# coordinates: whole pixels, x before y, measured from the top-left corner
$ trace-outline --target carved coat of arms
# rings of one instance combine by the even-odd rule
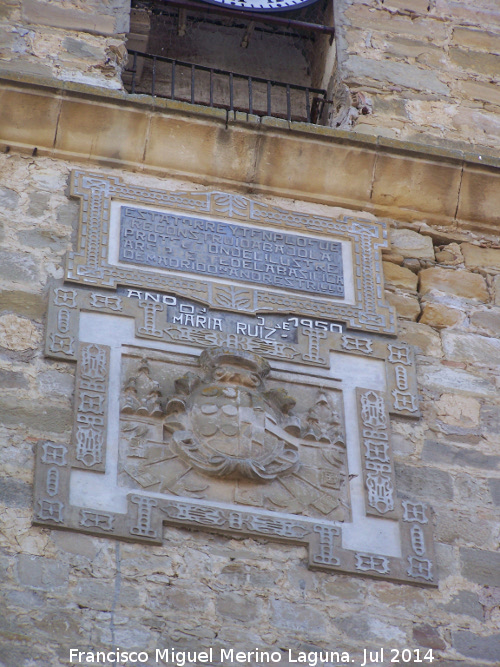
[[[263,379],[269,372],[269,365],[263,358],[255,354],[219,347],[206,349],[201,355],[200,363],[205,373],[203,379],[189,372],[175,382],[176,395],[170,398],[166,406],[165,431],[172,434],[173,447],[182,459],[200,471],[210,476],[266,481],[291,472],[299,465],[299,452],[290,435],[299,435],[300,429],[295,419],[287,414],[296,402],[283,391],[277,390],[265,391]]]

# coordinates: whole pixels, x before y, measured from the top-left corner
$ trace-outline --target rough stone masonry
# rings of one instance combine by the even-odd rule
[[[169,527],[160,546],[148,546],[33,526],[34,448],[39,442],[69,442],[73,423],[74,366],[44,357],[43,344],[50,282],[63,278],[66,255],[74,245],[80,204],[68,196],[70,170],[89,168],[149,188],[205,191],[220,174],[210,172],[214,154],[201,142],[193,159],[207,170],[205,176],[192,172],[187,148],[178,149],[176,173],[158,161],[144,165],[116,153],[100,155],[106,132],[93,137],[88,151],[81,150],[83,117],[75,117],[59,130],[66,133],[65,153],[51,154],[55,139],[42,151],[33,150],[43,142],[46,116],[38,114],[41,130],[26,138],[27,128],[14,124],[30,105],[18,105],[7,119],[5,95],[1,126],[9,127],[9,137],[1,135],[0,178],[0,567],[3,574],[0,595],[0,665],[7,667],[56,667],[69,664],[70,649],[137,650],[228,648],[280,651],[287,666],[288,650],[313,652],[337,648],[361,657],[362,650],[431,649],[440,667],[492,667],[500,654],[500,443],[500,248],[494,225],[496,189],[480,188],[484,219],[473,226],[463,224],[457,213],[445,222],[407,206],[412,184],[424,202],[429,192],[397,171],[388,171],[384,195],[397,203],[384,216],[390,227],[391,248],[382,254],[386,299],[397,311],[400,340],[415,346],[422,419],[393,418],[391,442],[396,462],[396,482],[400,500],[407,495],[432,504],[440,587],[433,589],[307,569],[306,547]],[[359,116],[350,135],[326,135],[327,152],[336,140],[351,145],[359,134],[420,142],[429,162],[436,151],[427,145],[443,140],[442,150],[478,148],[481,155],[498,148],[498,4],[493,0],[479,2],[342,0],[336,3],[337,43],[340,76],[353,94],[364,92],[373,99],[373,113]],[[119,2],[65,3],[7,0],[0,6],[0,74],[9,91],[17,80],[29,87],[44,81],[61,99],[73,85],[77,98],[86,99],[97,91],[120,90],[129,7]],[[276,192],[252,161],[245,179],[230,184],[237,192],[255,188],[254,198],[298,211],[334,216],[359,214],[360,205],[349,189],[356,178],[350,174],[341,202],[298,187]],[[319,136],[277,123],[274,138],[290,137],[302,153],[310,142],[320,150]],[[215,123],[218,146],[226,144],[228,128],[215,116],[202,116],[202,124]],[[178,111],[155,108],[151,124],[161,124],[169,112],[180,128]],[[264,152],[270,134],[258,137],[265,160],[281,157],[284,170],[288,156]],[[364,187],[364,218],[373,219],[370,185]],[[234,151],[231,170],[246,157],[244,140]],[[498,164],[490,162],[487,183],[496,183]],[[464,175],[461,194],[475,197],[474,180],[467,187]],[[396,149],[408,156],[409,146],[396,141]],[[460,163],[454,152],[441,159]],[[431,204],[444,205],[443,191]],[[341,167],[349,170],[352,151]],[[326,189],[332,176],[323,174]],[[470,168],[475,178],[481,165]]]

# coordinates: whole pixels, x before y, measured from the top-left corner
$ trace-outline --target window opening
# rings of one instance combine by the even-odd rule
[[[124,80],[127,91],[136,94],[145,94],[223,109],[304,122],[325,123],[330,105],[328,95],[334,71],[334,33],[330,0],[322,0],[298,9],[271,14],[247,12],[186,0],[136,0],[133,4],[130,33],[128,42],[129,58]]]

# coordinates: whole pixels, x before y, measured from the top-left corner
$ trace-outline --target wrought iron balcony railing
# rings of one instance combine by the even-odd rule
[[[321,124],[331,101],[326,100],[326,90],[252,76],[135,51],[130,51],[128,66],[125,71],[124,81],[131,94],[144,94],[216,108],[226,109],[228,112],[237,111],[259,116],[269,116],[289,120],[317,124]]]

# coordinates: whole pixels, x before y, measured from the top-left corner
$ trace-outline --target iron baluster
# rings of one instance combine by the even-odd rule
[[[301,106],[294,119],[304,122],[315,124],[321,123],[324,118],[323,111],[329,109],[333,101],[326,98],[326,90],[268,79],[197,64],[180,61],[171,58],[134,51],[130,51],[131,65],[126,69],[131,75],[130,92],[135,93],[138,86],[138,60],[152,61],[151,96],[169,97],[173,100],[190,101],[195,104],[196,82],[196,69],[209,74],[209,102],[206,101],[206,92],[201,91],[205,101],[198,103],[233,111],[237,109],[250,114],[273,116],[281,118],[286,117],[289,123],[292,121],[292,92],[305,96],[305,109]],[[191,72],[190,83],[190,95],[176,95],[176,87],[177,65]],[[229,79],[229,105],[226,98],[219,102],[215,99],[215,76],[223,76]],[[160,91],[158,83],[159,67],[161,63],[165,63],[171,67],[171,78],[170,93]],[[248,103],[241,106],[235,106],[238,102],[235,89],[235,78],[242,81],[246,80],[248,87]],[[266,86],[266,99],[263,103],[262,107],[256,106],[256,99],[254,95],[254,88],[256,84]],[[284,105],[281,99],[278,108],[272,98],[273,86],[285,91],[286,105],[286,116],[283,109]],[[185,78],[181,76],[181,84]]]
[[[135,92],[135,82],[137,67],[137,52],[134,52],[133,64],[132,73],[132,80],[131,93],[134,94]]]
[[[154,56],[153,59],[152,81],[152,95],[154,98],[155,94],[156,74],[156,65],[157,59],[156,61],[156,56]]]

